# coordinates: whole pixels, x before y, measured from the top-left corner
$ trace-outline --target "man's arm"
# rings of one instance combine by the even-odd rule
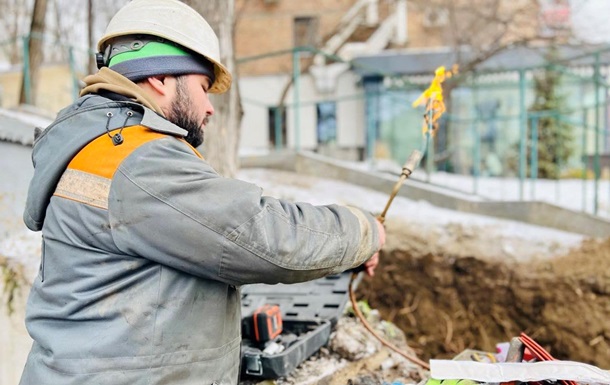
[[[194,157],[187,146],[172,138],[154,141],[139,149],[122,164],[114,178],[110,199],[110,214],[113,233],[117,246],[126,253],[140,256],[201,277],[225,281],[231,284],[293,282],[304,281],[339,272],[361,265],[377,252],[381,244],[377,221],[370,215],[359,210],[335,205],[325,206],[314,206],[304,203],[294,203],[262,196],[260,187],[241,181],[219,177],[208,164]]]

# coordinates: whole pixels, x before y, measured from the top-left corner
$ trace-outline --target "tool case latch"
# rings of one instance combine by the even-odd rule
[[[247,353],[244,355],[245,367],[246,365],[245,371],[247,375],[261,376],[263,373],[263,367],[260,354],[251,354]]]

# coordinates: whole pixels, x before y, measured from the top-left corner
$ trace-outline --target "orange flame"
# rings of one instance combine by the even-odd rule
[[[451,71],[447,71],[444,66],[438,67],[435,71],[435,76],[430,85],[418,98],[413,104],[414,108],[426,102],[426,107],[422,129],[422,133],[425,135],[430,129],[433,137],[438,127],[438,120],[446,110],[443,97],[442,83],[448,78],[452,77],[458,70],[457,65],[454,65]]]

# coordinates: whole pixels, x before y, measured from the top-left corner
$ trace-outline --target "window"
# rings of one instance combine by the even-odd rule
[[[318,17],[313,17],[308,16],[306,17],[294,17],[294,47],[305,46],[313,46],[317,45],[318,41]]]
[[[337,136],[336,106],[336,102],[332,101],[327,102],[322,102],[317,104],[317,135],[319,144],[327,144],[336,142]]]
[[[287,140],[286,135],[286,112],[285,108],[279,107],[271,107],[268,109],[269,135],[269,140],[272,147],[278,148],[282,148],[286,147]]]

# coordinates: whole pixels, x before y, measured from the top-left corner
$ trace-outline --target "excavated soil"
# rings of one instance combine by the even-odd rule
[[[363,281],[359,289],[359,297],[368,299],[371,307],[379,309],[383,318],[394,323],[405,332],[409,343],[422,359],[449,358],[467,348],[496,352],[495,343],[507,341],[524,330],[556,358],[584,362],[610,370],[610,240],[587,240],[579,247],[561,256],[517,260],[498,255],[496,246],[499,242],[484,232],[457,233],[454,246],[441,248],[429,246],[436,243],[414,228],[401,223],[387,223],[388,243],[382,252],[381,263],[374,278]],[[526,245],[511,244],[514,251]]]

